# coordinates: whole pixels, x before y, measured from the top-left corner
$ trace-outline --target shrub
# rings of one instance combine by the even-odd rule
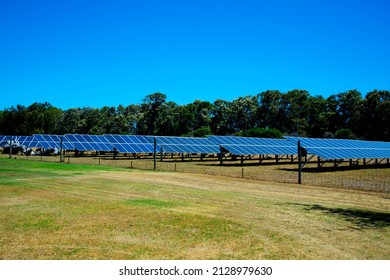
[[[356,135],[349,129],[341,129],[337,131],[336,132],[334,136],[335,138],[342,139],[357,139]]]
[[[249,137],[272,138],[282,138],[282,134],[279,130],[275,129],[265,128],[253,128],[243,131],[244,132],[240,133],[240,136]]]

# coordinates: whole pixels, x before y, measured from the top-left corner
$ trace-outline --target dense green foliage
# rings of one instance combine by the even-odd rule
[[[126,134],[203,136],[208,134],[225,135],[252,133],[258,134],[260,130],[252,129],[265,128],[262,134],[269,133],[270,129],[275,129],[286,135],[298,135],[312,137],[333,137],[337,134],[341,137],[356,137],[361,139],[390,141],[390,92],[374,90],[368,93],[364,98],[359,91],[354,90],[332,95],[326,99],[321,96],[312,96],[305,90],[293,90],[285,93],[275,90],[269,90],[253,96],[240,97],[230,102],[220,99],[210,102],[197,100],[192,103],[184,105],[179,105],[171,101],[167,101],[167,96],[159,92],[146,96],[140,105],[134,105],[111,107],[106,106],[100,109],[87,107],[63,110],[55,107],[48,103],[35,103],[27,107],[20,105],[13,106],[0,111],[0,135],[30,135],[34,133],[62,134],[71,133],[103,134],[108,133]]]
[[[267,128],[252,128],[239,133],[238,132],[238,136],[251,137],[270,138],[282,138],[283,135],[282,134],[279,130],[275,129]]]

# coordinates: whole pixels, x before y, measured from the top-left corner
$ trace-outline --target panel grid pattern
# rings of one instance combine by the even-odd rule
[[[111,151],[113,150],[113,146],[104,136],[100,135],[75,134],[67,134],[63,136],[67,139],[67,141],[70,143],[78,150],[81,151]]]
[[[153,143],[150,143],[150,138],[149,140],[147,136],[129,135],[107,134],[106,133],[105,137],[119,152],[126,153],[153,153],[154,151],[154,147]]]
[[[34,136],[19,136],[17,139],[20,145],[31,148],[35,148],[38,147],[38,142],[35,138]]]
[[[185,137],[163,136],[156,136],[158,147],[162,148],[163,152],[174,153],[200,153],[211,154],[220,152],[219,146],[212,142],[206,138]],[[153,138],[151,136],[152,140],[153,142]]]
[[[62,148],[65,150],[74,150],[74,146],[66,140],[66,138],[60,135],[55,135],[39,134],[35,134],[33,135],[37,141],[38,142],[37,147],[42,148],[49,149],[53,149],[55,148],[60,149],[61,147],[61,137],[62,139]]]
[[[298,137],[286,137],[291,141],[297,143],[300,139],[301,146],[306,149],[308,153],[315,154],[324,159],[361,159],[384,158],[390,158],[390,142],[368,141],[358,140],[336,139],[296,138]]]
[[[208,139],[213,142],[220,145],[231,153],[237,155],[290,155],[297,154],[297,146],[285,139],[261,138],[246,137],[226,136],[209,136]]]
[[[5,146],[10,139],[10,136],[0,135],[0,146],[3,147]]]

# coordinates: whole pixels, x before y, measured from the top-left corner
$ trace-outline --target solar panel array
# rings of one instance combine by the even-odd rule
[[[368,141],[358,140],[336,139],[328,139],[306,138],[288,137],[289,141],[296,143],[300,140],[301,146],[306,149],[308,153],[314,154],[324,159],[360,159],[383,158],[390,158],[390,142]]]
[[[62,149],[69,150],[74,150],[74,146],[64,137],[60,135],[56,135],[38,134],[34,134],[35,139],[37,140],[38,144],[37,144],[39,148],[52,149],[61,149],[61,138],[62,140]]]
[[[111,151],[113,150],[113,146],[104,136],[100,135],[96,135],[76,134],[66,134],[64,136],[68,142],[78,150],[81,151]]]
[[[20,136],[16,138],[20,145],[28,147],[39,147],[38,142],[35,138],[34,136]]]
[[[6,145],[10,138],[10,136],[0,135],[0,146],[2,147]]]
[[[297,146],[285,139],[258,138],[241,137],[229,136],[209,136],[210,141],[214,142],[216,144],[220,145],[231,153],[237,155],[290,155],[297,154]]]
[[[163,136],[156,136],[158,148],[162,148],[163,152],[174,153],[219,153],[220,149],[218,145],[206,138],[183,137]]]
[[[31,147],[51,149],[55,148],[60,149],[62,140],[62,147],[66,150],[93,151],[112,151],[115,149],[123,153],[154,153],[154,139],[156,139],[157,145],[157,152],[178,153],[220,153],[220,146],[232,154],[237,155],[290,155],[297,154],[297,137],[284,137],[287,139],[278,139],[246,137],[224,136],[210,136],[206,138],[162,136],[119,135],[115,134],[99,135],[75,134],[57,135],[35,134],[31,136],[13,136],[12,139],[22,145],[27,147]],[[367,141],[357,140],[303,138],[299,138],[302,147],[306,149],[309,154],[314,154],[324,159],[341,159],[390,158],[390,142]],[[11,137],[2,135],[0,138],[0,146],[5,146]]]
[[[104,135],[107,140],[120,152],[125,153],[154,153],[154,145],[152,141],[147,136],[129,135],[106,134],[108,135]]]

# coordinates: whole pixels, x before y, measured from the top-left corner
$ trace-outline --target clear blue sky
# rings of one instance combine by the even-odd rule
[[[132,0],[124,1],[73,0],[61,1],[18,1],[0,0],[0,110],[18,104],[29,105],[35,102],[46,102],[63,109],[88,106],[96,107],[139,104],[146,95],[156,92],[166,93],[169,101],[187,105],[197,99],[212,102],[219,98],[231,101],[240,96],[253,95],[269,89],[276,89],[285,92],[296,88],[308,90],[311,95],[327,96],[355,88],[364,94],[374,89],[390,90],[390,1],[384,0],[359,1],[333,0],[316,1],[258,0],[217,1],[207,0],[172,1]]]

